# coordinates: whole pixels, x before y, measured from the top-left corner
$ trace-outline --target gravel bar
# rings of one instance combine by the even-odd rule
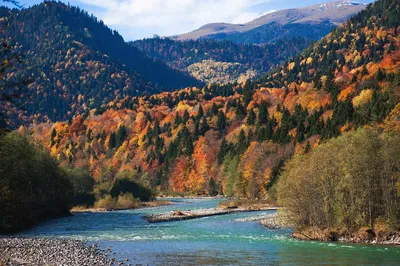
[[[279,208],[269,208],[251,209],[243,208],[229,209],[214,208],[210,209],[204,209],[184,211],[174,211],[163,213],[150,215],[143,217],[151,223],[167,222],[176,221],[195,219],[200,218],[213,216],[224,215],[235,213],[248,212],[262,211],[271,210],[276,210]]]
[[[114,265],[130,265],[116,261],[107,255],[111,252],[110,248],[106,251],[102,250],[101,251],[97,245],[87,245],[83,242],[78,240],[71,240],[48,238],[0,238],[0,265],[47,265],[62,266],[66,265],[70,266]]]

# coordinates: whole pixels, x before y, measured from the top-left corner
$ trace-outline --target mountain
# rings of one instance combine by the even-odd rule
[[[133,42],[132,45],[136,47],[150,58],[163,61],[173,68],[189,74],[197,79],[209,84],[216,83],[242,82],[249,78],[253,79],[258,77],[263,73],[267,72],[280,65],[288,59],[296,55],[312,43],[310,41],[300,37],[279,40],[275,43],[260,46],[258,45],[248,45],[236,44],[230,41],[200,40],[177,41],[166,38],[158,38],[146,39]]]
[[[130,43],[151,58],[163,61],[171,67],[188,74],[208,84],[215,83],[241,82],[247,79],[257,79],[261,74],[269,71],[294,56],[307,47],[314,41],[318,41],[350,16],[365,8],[367,5],[344,1],[337,1],[303,8],[284,10],[266,15],[244,25],[216,24],[207,25],[196,31],[187,35],[177,36],[173,38],[156,38],[140,40]]]
[[[267,14],[250,22],[243,24],[215,23],[205,25],[195,31],[172,37],[179,40],[206,38],[209,39],[224,39],[233,40],[242,43],[267,43],[272,39],[278,39],[282,36],[298,36],[297,32],[299,29],[307,34],[308,29],[315,34],[311,39],[317,40],[326,35],[333,28],[344,22],[353,15],[364,9],[366,5],[354,2],[339,0],[341,1],[332,2],[300,8],[282,10]],[[257,38],[259,34],[267,36]],[[249,35],[254,36],[249,39]],[[275,31],[272,35],[271,31]]]
[[[29,84],[29,88],[18,102],[23,109],[7,106],[10,122],[17,115],[22,119],[33,120],[65,120],[77,113],[81,113],[90,108],[99,107],[118,97],[131,96],[182,88],[189,86],[202,85],[199,81],[179,71],[171,69],[161,61],[151,59],[147,57],[137,49],[127,44],[119,34],[105,26],[103,22],[76,7],[69,6],[59,2],[46,2],[23,10],[1,8],[2,24],[0,38],[10,44],[13,52],[21,55],[23,65],[14,69],[24,68],[22,76],[17,78],[12,69],[8,75],[12,80],[27,79],[35,81]]]
[[[252,198],[274,198],[276,182],[285,164],[294,155],[304,155],[328,140],[363,127],[372,127],[382,131],[394,131],[398,135],[400,110],[400,4],[398,0],[380,0],[371,5],[302,53],[275,70],[265,74],[259,81],[249,81],[245,84],[209,85],[202,88],[188,88],[178,91],[113,100],[105,110],[93,110],[84,116],[78,115],[70,123],[64,122],[38,124],[18,129],[48,149],[64,165],[87,169],[95,179],[95,191],[99,199],[107,193],[115,180],[128,178],[160,192],[188,193],[198,195],[213,195],[220,193],[229,196]]]

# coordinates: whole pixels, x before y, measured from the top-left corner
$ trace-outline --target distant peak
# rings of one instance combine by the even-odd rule
[[[335,8],[348,7],[353,6],[366,5],[363,3],[354,1],[346,0],[342,0],[338,1],[325,3],[320,5],[320,9],[323,10],[332,9],[330,8]]]

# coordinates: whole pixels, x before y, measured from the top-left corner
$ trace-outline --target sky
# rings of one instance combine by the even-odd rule
[[[160,36],[170,36],[190,32],[208,23],[220,22],[233,23],[243,23],[248,22],[265,14],[283,9],[307,6],[324,2],[328,2],[331,0],[70,0],[63,2],[78,6],[101,19],[111,28],[117,30],[124,38],[127,41],[151,37],[156,34]],[[20,3],[26,7],[40,3],[40,0],[19,0]],[[372,2],[369,0],[357,0],[357,2]]]

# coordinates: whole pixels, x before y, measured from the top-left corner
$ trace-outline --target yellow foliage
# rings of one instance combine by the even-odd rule
[[[295,62],[291,62],[290,64],[289,62],[288,69],[289,70],[295,69],[294,68],[296,63]]]
[[[275,112],[273,116],[274,116],[274,117],[277,121],[280,126],[281,124],[281,123],[283,115],[281,112]]]
[[[373,93],[374,92],[370,89],[365,90],[361,91],[361,93],[353,99],[353,106],[356,108],[367,103],[371,101]]]

